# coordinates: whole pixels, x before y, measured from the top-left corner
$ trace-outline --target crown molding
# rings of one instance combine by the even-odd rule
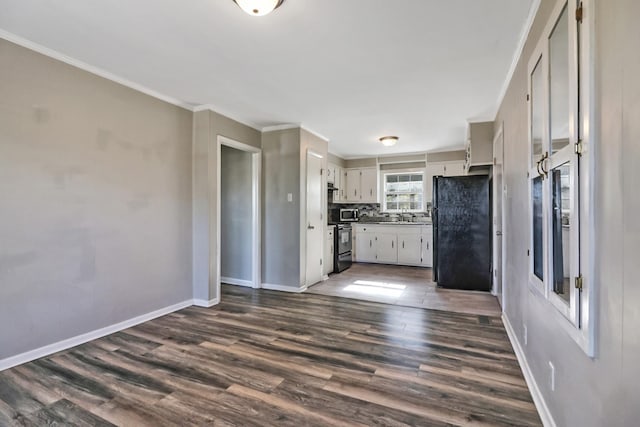
[[[218,114],[242,124],[260,132],[264,129],[256,123],[237,116],[213,104],[202,104],[194,107],[192,109],[193,112],[210,111]]]
[[[262,127],[261,130],[263,132],[268,132],[284,130],[300,128],[302,128],[303,127],[299,124],[280,124],[282,125],[277,125]]]
[[[505,80],[499,94],[495,116],[502,105],[510,84],[515,73],[515,71],[523,53],[525,45],[529,35],[532,26],[540,6],[542,0],[533,0],[528,16],[519,38],[518,44]]]
[[[39,44],[7,31],[0,29],[0,38],[25,48],[93,74],[124,86],[170,104],[192,111],[193,107],[192,105],[170,96],[161,93],[142,85],[116,75],[103,69],[91,65]]]

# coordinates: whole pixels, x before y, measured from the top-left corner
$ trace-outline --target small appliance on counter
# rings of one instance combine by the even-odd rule
[[[340,209],[339,218],[339,222],[357,222],[359,218],[358,213],[358,209],[352,208],[346,208],[344,209]]]
[[[352,228],[351,224],[340,224],[336,224],[336,230],[334,234],[334,273],[339,273],[351,267],[352,263]]]

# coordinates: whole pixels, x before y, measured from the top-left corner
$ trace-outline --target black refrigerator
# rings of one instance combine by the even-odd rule
[[[491,215],[491,191],[490,178],[486,176],[462,176],[460,177],[434,177],[433,188],[433,214],[434,262],[433,274],[438,286],[444,288],[483,291],[490,291],[492,286],[491,275],[492,262]]]

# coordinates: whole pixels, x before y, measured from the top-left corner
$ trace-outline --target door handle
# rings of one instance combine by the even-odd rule
[[[402,245],[403,250],[405,247],[405,243],[403,240]]]
[[[370,249],[372,246],[372,241],[370,238]]]
[[[501,236],[504,234],[500,231],[497,231],[496,234],[496,236]]]
[[[392,239],[391,244],[392,242],[392,248],[394,248],[394,242]]]
[[[372,194],[373,190],[371,188],[370,190],[370,196],[372,196]]]
[[[308,229],[315,229],[315,227],[311,225],[308,225]]]

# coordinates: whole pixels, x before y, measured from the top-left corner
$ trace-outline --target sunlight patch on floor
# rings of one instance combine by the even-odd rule
[[[352,292],[357,292],[362,294],[378,296],[393,297],[400,297],[406,287],[405,285],[374,281],[356,280],[352,284],[345,287],[343,291]]]

